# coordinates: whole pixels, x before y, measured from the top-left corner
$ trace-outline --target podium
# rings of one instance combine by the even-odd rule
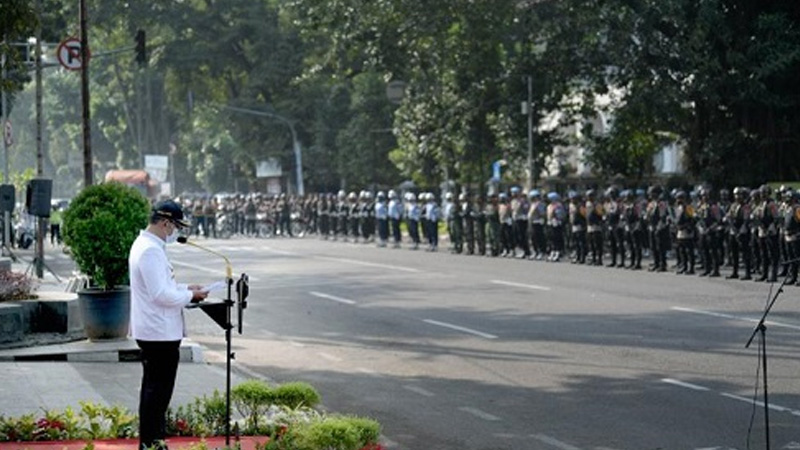
[[[243,313],[247,306],[247,298],[249,294],[249,277],[243,273],[235,283],[236,300],[231,299],[234,281],[231,277],[226,278],[227,290],[226,298],[218,301],[204,301],[190,304],[185,307],[189,309],[200,309],[225,331],[226,347],[226,420],[225,439],[226,447],[230,447],[231,425],[231,361],[236,357],[232,350],[232,331],[234,327],[232,320],[233,308],[236,307],[237,320],[236,325],[238,334],[242,335],[243,327]]]

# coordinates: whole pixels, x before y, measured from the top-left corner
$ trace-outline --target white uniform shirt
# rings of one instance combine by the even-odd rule
[[[183,309],[191,300],[193,295],[186,285],[176,283],[173,274],[173,269],[165,253],[165,242],[153,233],[143,229],[130,249],[129,260],[131,300],[131,313],[130,334],[135,339],[147,341],[173,341],[180,340],[185,336]]]

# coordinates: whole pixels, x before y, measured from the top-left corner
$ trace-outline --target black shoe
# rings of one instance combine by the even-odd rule
[[[738,279],[739,277],[737,273],[733,273],[725,277],[727,279]]]
[[[709,277],[715,278],[713,277],[720,277],[720,273],[718,272],[714,272],[709,275]]]
[[[750,275],[746,275],[742,277],[741,276],[741,280],[745,281],[748,280],[752,280],[752,277]]]
[[[709,272],[707,271],[703,272],[698,274],[699,277],[704,277],[709,275]]]

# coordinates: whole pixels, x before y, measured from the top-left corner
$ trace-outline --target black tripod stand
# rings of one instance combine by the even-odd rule
[[[213,302],[203,302],[190,304],[187,308],[198,308],[202,310],[216,323],[225,330],[226,346],[226,404],[225,441],[226,447],[230,449],[231,423],[231,362],[236,356],[231,350],[232,340],[231,330],[233,329],[232,318],[232,308],[236,304],[237,312],[237,332],[242,335],[243,319],[243,311],[247,306],[247,298],[249,294],[249,278],[245,273],[236,282],[236,301],[232,300],[231,295],[234,282],[231,277],[226,278],[227,288],[227,297],[221,301]]]
[[[744,348],[750,347],[757,334],[760,335],[759,349],[761,356],[761,367],[763,372],[764,406],[765,430],[766,450],[770,450],[770,432],[769,409],[768,383],[766,342],[766,319],[777,299],[782,292],[789,279],[792,274],[787,274],[778,289],[768,303],[762,316],[752,333]]]

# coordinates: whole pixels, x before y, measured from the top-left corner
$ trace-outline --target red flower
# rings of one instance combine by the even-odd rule
[[[177,419],[176,422],[176,428],[177,428],[179,432],[184,432],[188,431],[189,427],[187,422],[183,419]]]

